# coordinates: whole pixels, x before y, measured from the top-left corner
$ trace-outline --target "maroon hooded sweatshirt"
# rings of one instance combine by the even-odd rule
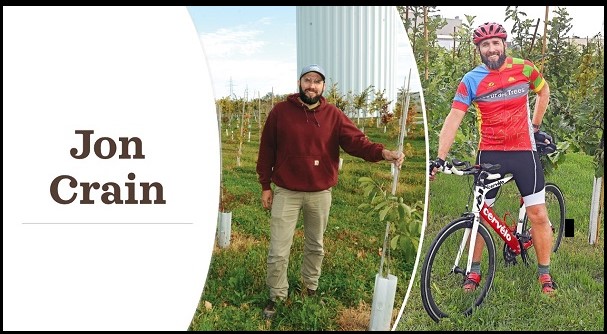
[[[278,186],[291,190],[311,192],[328,189],[337,184],[340,147],[349,154],[371,162],[383,160],[382,152],[384,145],[377,143],[372,143],[340,109],[333,105],[326,102],[325,98],[321,96],[319,105],[315,108],[310,110],[307,106],[298,100],[299,93],[288,96],[286,101],[278,102],[268,115],[262,134],[256,170],[263,190],[270,190],[271,181]]]

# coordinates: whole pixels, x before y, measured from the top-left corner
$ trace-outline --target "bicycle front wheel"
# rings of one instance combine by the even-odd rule
[[[466,278],[466,265],[468,257],[469,239],[464,241],[464,234],[466,230],[471,228],[473,223],[469,217],[463,217],[451,222],[440,231],[432,243],[424,261],[421,274],[421,294],[424,307],[431,318],[437,322],[442,318],[460,315],[469,316],[483,301],[491,286],[495,271],[495,245],[491,235],[483,224],[479,225],[478,232],[485,244],[481,256],[481,281],[478,287],[473,291],[464,291],[463,284]],[[457,258],[462,244],[464,245],[459,262]]]
[[[562,192],[558,186],[548,182],[545,187],[545,203],[550,223],[551,223],[553,232],[552,251],[555,252],[559,249],[564,233],[566,213],[564,197]],[[536,255],[533,249],[527,249],[527,263],[537,263]],[[528,219],[527,215],[525,215],[523,225],[523,231],[528,231],[531,229],[531,225]],[[533,231],[531,231],[531,237],[533,237]]]

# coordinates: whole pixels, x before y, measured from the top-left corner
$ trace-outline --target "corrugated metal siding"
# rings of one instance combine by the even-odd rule
[[[397,25],[402,25],[398,12],[394,6],[297,6],[296,10],[297,40],[297,64],[299,69],[308,64],[316,63],[322,66],[327,73],[326,77],[327,89],[335,82],[343,95],[347,95],[350,90],[354,94],[358,94],[372,84],[375,91],[385,90],[385,97],[394,104],[397,94],[396,72],[397,50]]]

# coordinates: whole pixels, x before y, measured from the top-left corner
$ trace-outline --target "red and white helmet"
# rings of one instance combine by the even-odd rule
[[[498,37],[504,39],[507,37],[507,33],[504,27],[500,24],[493,22],[486,22],[475,29],[473,33],[473,41],[475,45],[478,45],[481,41],[489,38]]]

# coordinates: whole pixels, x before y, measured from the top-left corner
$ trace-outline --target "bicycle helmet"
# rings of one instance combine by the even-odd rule
[[[493,22],[486,22],[475,29],[473,33],[473,41],[475,45],[478,45],[481,41],[489,38],[498,37],[503,39],[507,39],[507,33],[504,27],[500,24]]]
[[[557,147],[556,146],[553,140],[552,136],[551,136],[545,132],[541,131],[539,131],[534,133],[534,136],[536,144],[536,148],[539,154],[542,155],[549,154],[555,152]],[[548,140],[549,142],[547,143],[544,141]]]

